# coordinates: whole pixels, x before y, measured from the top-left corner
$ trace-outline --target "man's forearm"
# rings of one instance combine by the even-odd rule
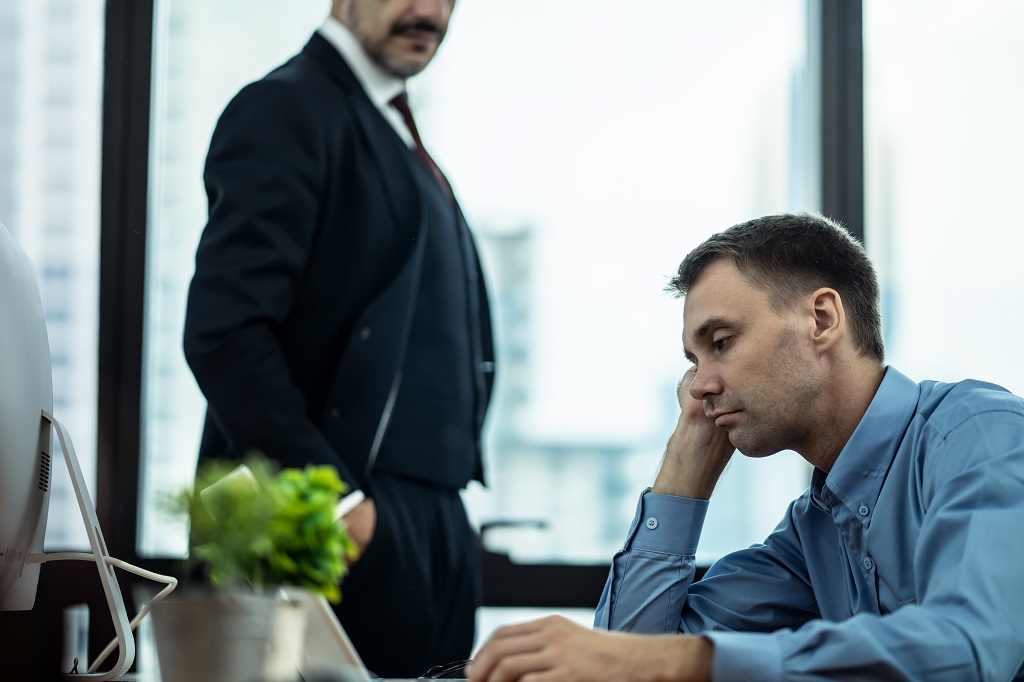
[[[695,428],[685,428],[682,422],[669,439],[661,466],[652,488],[654,493],[705,500],[709,499],[732,454],[733,449],[726,432],[717,429],[709,435],[704,433],[695,433]]]
[[[709,500],[721,474],[721,470],[717,471],[693,466],[693,459],[685,460],[667,451],[655,480],[651,488],[651,492],[655,493],[695,499]]]
[[[690,368],[684,375],[676,389],[681,411],[675,428],[668,441],[662,463],[652,489],[654,493],[708,500],[734,451],[727,432],[717,427],[705,417],[703,403],[689,395],[689,388],[694,376],[694,369]]]

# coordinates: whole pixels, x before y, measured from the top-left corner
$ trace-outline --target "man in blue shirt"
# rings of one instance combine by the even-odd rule
[[[1024,679],[1024,584],[1018,568],[1024,557],[1024,400],[997,386],[976,381],[915,383],[884,362],[876,275],[862,247],[842,227],[816,215],[779,215],[752,220],[713,236],[687,256],[669,287],[685,298],[683,345],[691,367],[680,384],[681,414],[653,487],[643,494],[625,546],[616,556],[591,631],[556,616],[501,629],[478,651],[470,680],[625,679],[726,680],[847,679],[925,680]],[[708,500],[734,449],[754,458],[794,449],[815,467],[811,482],[764,543],[724,556],[694,583],[695,552]]]

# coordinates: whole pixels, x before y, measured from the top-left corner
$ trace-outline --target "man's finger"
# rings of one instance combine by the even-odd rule
[[[551,670],[557,662],[552,660],[551,654],[541,651],[526,651],[521,653],[510,654],[503,656],[485,669],[481,665],[478,669],[479,659],[474,660],[467,668],[467,673],[471,682],[512,682],[531,679],[536,675]]]

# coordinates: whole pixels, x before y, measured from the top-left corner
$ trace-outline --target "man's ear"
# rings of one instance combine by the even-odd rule
[[[846,332],[845,325],[845,312],[842,300],[838,292],[831,288],[820,288],[810,295],[809,300],[814,320],[814,341],[819,350],[824,351],[833,347],[843,336]]]

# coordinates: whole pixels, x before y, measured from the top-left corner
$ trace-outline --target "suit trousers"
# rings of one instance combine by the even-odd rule
[[[375,473],[363,488],[375,501],[378,522],[373,539],[342,584],[342,600],[334,609],[369,671],[386,678],[416,678],[432,666],[469,658],[475,635],[475,615],[482,594],[478,537],[470,525],[458,491],[407,478]]]

